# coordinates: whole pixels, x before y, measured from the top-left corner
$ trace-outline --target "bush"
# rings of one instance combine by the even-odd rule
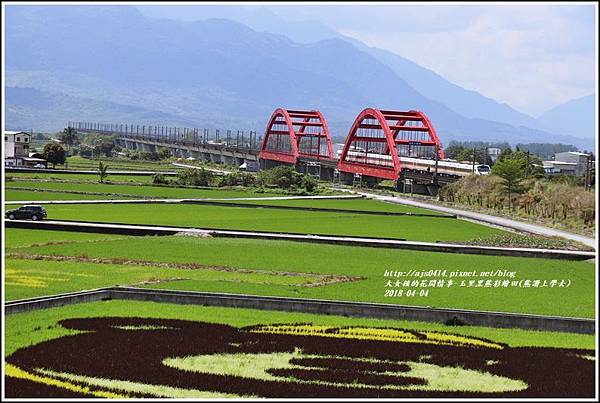
[[[172,182],[164,176],[164,175],[160,173],[157,173],[153,175],[152,180],[153,184],[168,184]]]
[[[232,173],[221,176],[218,186],[222,187],[225,186],[239,186],[250,187],[256,185],[256,177],[252,174],[240,172],[241,173]]]
[[[270,169],[261,171],[258,174],[258,184],[265,186],[274,186],[283,189],[289,189],[294,186],[299,185],[301,180],[301,174],[297,173],[293,167],[284,165],[281,165]]]
[[[183,185],[198,186],[209,186],[213,181],[214,177],[214,173],[203,168],[198,169],[194,168],[190,168],[183,171],[178,174],[178,182]]]
[[[290,193],[305,195],[314,192],[318,186],[318,180],[311,176],[298,173],[293,167],[281,165],[271,169],[259,171],[256,182],[258,186],[274,188],[278,188],[286,190]]]
[[[92,146],[91,148],[90,146],[83,144],[82,143],[79,147],[78,152],[81,157],[86,157],[88,158],[92,156],[93,152]]]
[[[583,187],[560,183],[555,183],[551,180],[530,178],[522,182],[523,194],[511,194],[511,204],[517,212],[532,217],[539,217],[566,224],[573,224],[586,226],[594,226],[595,202],[594,193],[586,191]],[[488,175],[482,176],[470,175],[444,187],[440,191],[440,200],[493,209],[502,210],[508,203],[508,194],[504,191],[501,178],[495,175]]]
[[[161,147],[158,152],[158,158],[162,160],[167,159],[171,157],[171,152],[169,148],[165,147]]]

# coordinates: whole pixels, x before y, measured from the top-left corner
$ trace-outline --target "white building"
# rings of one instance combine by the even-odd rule
[[[23,158],[28,158],[31,139],[31,135],[29,133],[16,131],[4,131],[4,156],[5,166],[21,166],[25,164]]]
[[[492,163],[495,163],[496,161],[500,156],[502,151],[500,148],[494,147],[489,147],[488,146],[487,151],[488,156]]]
[[[580,176],[585,175],[589,155],[584,153],[568,151],[568,152],[555,153],[554,160],[548,161],[543,161],[544,170],[548,173],[555,174],[563,174]]]

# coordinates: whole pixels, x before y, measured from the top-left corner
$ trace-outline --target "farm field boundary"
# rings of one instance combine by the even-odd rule
[[[360,246],[403,249],[434,252],[527,257],[573,260],[586,260],[595,258],[595,252],[525,248],[513,248],[422,242],[380,238],[335,236],[301,234],[293,233],[241,231],[214,229],[201,229],[185,227],[165,226],[154,226],[130,224],[90,222],[65,220],[57,221],[6,220],[4,225],[8,228],[39,229],[118,234],[142,236],[147,235],[174,235],[178,233],[187,233],[191,235],[219,237],[261,239],[259,240],[281,240],[355,246]]]
[[[259,201],[282,200],[344,200],[365,199],[365,197],[360,195],[332,195],[328,196],[283,196],[261,197],[220,198],[151,198],[123,200],[119,199],[99,200],[49,200],[45,201],[41,200],[29,201],[5,201],[5,204],[26,204],[30,203],[41,204],[95,204],[118,203],[180,203],[184,202],[193,203],[208,203],[230,201]],[[27,188],[11,187],[7,189],[22,190],[28,190]],[[425,215],[421,213],[414,213],[410,215]],[[77,192],[81,194],[89,194],[89,192]],[[348,210],[338,209],[343,212],[353,211]],[[431,215],[435,217],[443,217],[443,215]],[[329,212],[333,209],[322,209]],[[98,194],[111,194],[109,193],[103,193],[95,192]],[[249,204],[243,204],[246,208]],[[225,205],[232,205],[232,202]],[[252,204],[248,207],[254,207]],[[305,210],[310,208],[301,208]],[[54,190],[49,191],[60,192]]]
[[[20,204],[112,204],[116,203],[125,204],[173,203],[211,205],[227,207],[261,208],[291,210],[304,211],[333,212],[357,214],[393,216],[413,216],[424,217],[447,218],[458,218],[454,215],[440,214],[434,213],[430,214],[426,213],[378,211],[332,208],[308,207],[294,206],[272,205],[244,203],[226,200],[237,200],[235,199],[217,199],[213,200],[203,199],[106,199],[102,200],[59,200],[25,201],[7,201],[4,203],[13,205]],[[264,199],[264,201],[273,200],[282,200],[280,199]],[[239,200],[247,200],[245,197]],[[15,189],[21,190],[20,187]]]
[[[32,168],[24,168],[6,167],[4,171],[16,173],[18,172],[29,173],[42,173],[65,174],[98,174],[98,170],[87,170],[65,169],[54,169]],[[130,170],[110,170],[107,172],[111,175],[145,176],[151,176],[157,174],[161,174],[165,176],[177,176],[179,173],[172,171],[152,171]]]
[[[68,304],[117,299],[211,306],[297,312],[399,320],[410,320],[441,323],[453,325],[481,326],[499,328],[518,328],[531,330],[552,331],[587,334],[595,334],[595,321],[590,319],[506,313],[502,312],[481,311],[367,303],[295,298],[258,296],[239,294],[144,289],[132,287],[110,287],[99,289],[5,302],[5,314],[11,314],[61,306]]]

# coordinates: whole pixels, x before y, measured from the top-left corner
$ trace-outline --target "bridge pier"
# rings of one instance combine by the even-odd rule
[[[354,173],[352,173],[340,171],[339,176],[340,174],[340,182],[345,185],[353,185],[354,181]]]
[[[381,179],[376,177],[365,175],[363,175],[361,179],[362,179],[362,183],[368,187],[368,188],[372,188],[376,186],[380,180]]]
[[[210,153],[205,152],[201,152],[200,155],[200,159],[204,162],[210,162],[211,160],[211,158]]]
[[[413,179],[399,179],[396,183],[396,190],[402,193],[411,193],[420,194],[424,195],[437,196],[439,191],[440,185],[433,183],[425,183],[419,182]]]
[[[323,167],[322,165],[320,172],[319,179],[323,181],[331,181],[331,183],[334,179],[334,175],[335,169],[334,167]]]
[[[262,158],[259,160],[260,170],[269,169],[282,165],[285,165],[290,166],[290,164],[288,164],[278,161],[263,159]]]
[[[221,155],[219,154],[211,153],[210,156],[210,161],[214,163],[220,163],[222,162]]]

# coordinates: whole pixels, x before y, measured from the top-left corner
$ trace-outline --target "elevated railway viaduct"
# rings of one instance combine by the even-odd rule
[[[208,129],[184,129],[159,126],[120,125],[85,122],[69,122],[69,126],[81,133],[96,133],[116,135],[117,141],[122,147],[150,152],[165,147],[175,156],[219,163],[240,165],[244,163],[257,164],[264,170],[278,165],[294,165],[297,171],[318,176],[323,180],[338,181],[345,184],[361,183],[371,186],[382,180],[393,180],[400,191],[410,182],[410,191],[435,194],[440,186],[455,180],[460,176],[438,172],[438,161],[444,158],[443,146],[432,123],[422,111],[400,111],[366,108],[358,114],[348,133],[344,146],[339,155],[334,155],[329,128],[323,114],[317,110],[297,110],[278,108],[272,114],[268,122],[263,136],[258,137],[256,132],[228,131],[221,133],[216,129],[211,135]],[[402,161],[421,157],[432,161],[431,168],[423,169]]]

